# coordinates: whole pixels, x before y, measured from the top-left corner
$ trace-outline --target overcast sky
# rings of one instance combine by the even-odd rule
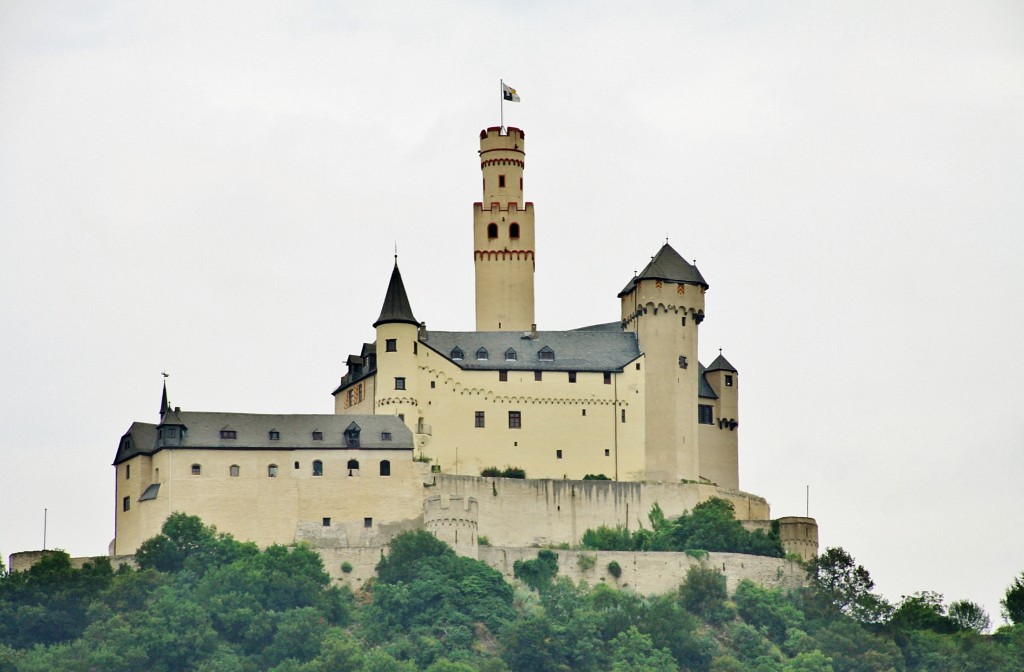
[[[481,199],[477,132],[499,123],[499,77],[518,89],[523,102],[505,105],[505,121],[526,131],[525,191],[537,212],[537,317],[540,329],[570,328],[619,318],[616,293],[666,240],[698,266],[710,285],[700,347],[705,364],[722,348],[741,379],[740,483],[768,499],[774,516],[804,515],[806,485],[823,546],[842,545],[864,564],[890,600],[922,589],[979,601],[998,619],[998,599],[1024,564],[1024,324],[1019,303],[1024,281],[1024,6],[1019,2],[586,3],[582,2],[22,2],[0,1],[0,472],[0,554],[42,547],[44,507],[49,510],[48,545],[79,555],[104,554],[113,533],[114,448],[132,420],[156,422],[163,370],[174,406],[201,411],[328,413],[345,357],[370,339],[390,273],[395,243],[415,315],[434,329],[473,329],[472,202]]]

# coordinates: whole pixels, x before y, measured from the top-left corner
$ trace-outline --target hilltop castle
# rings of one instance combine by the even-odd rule
[[[535,218],[533,204],[524,200],[525,137],[521,129],[492,127],[481,132],[479,157],[483,178],[483,201],[474,204],[473,232],[476,290],[476,332],[432,331],[415,317],[396,261],[376,322],[376,340],[347,358],[347,369],[334,392],[335,415],[264,415],[187,412],[169,405],[165,386],[158,424],[134,423],[120,441],[114,462],[117,472],[114,554],[132,553],[174,510],[195,514],[242,539],[264,544],[308,540],[317,545],[338,548],[382,544],[397,530],[425,526],[452,543],[474,545],[480,533],[503,545],[575,542],[588,525],[634,524],[656,500],[672,516],[713,495],[730,498],[740,518],[765,526],[770,514],[765,500],[738,490],[738,371],[720,354],[706,368],[698,361],[698,336],[709,286],[697,268],[666,243],[618,294],[621,308],[616,321],[567,331],[539,331],[534,316]],[[526,482],[479,477],[485,467],[508,465],[526,470]],[[600,474],[611,480],[579,482],[584,476]]]

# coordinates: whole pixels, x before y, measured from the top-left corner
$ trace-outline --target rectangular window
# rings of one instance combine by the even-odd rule
[[[386,339],[386,352],[397,352],[397,339]]]
[[[521,411],[509,411],[508,416],[508,420],[509,428],[517,429],[521,428]]]
[[[586,408],[583,408],[582,411],[582,416],[586,416]]]
[[[197,476],[201,474],[201,466],[198,464],[193,464],[191,467],[191,474]]]
[[[700,424],[713,424],[713,406],[709,405],[700,404],[698,408],[698,420]]]
[[[373,518],[371,517],[365,517],[364,520],[364,528],[371,528],[373,524]]]
[[[504,188],[505,186],[505,175],[499,175],[499,188]]]
[[[485,427],[485,411],[475,411],[475,427],[480,428]]]
[[[609,457],[610,455],[610,449],[605,449],[604,451],[604,455],[605,457]]]
[[[317,441],[319,441],[323,440],[323,433],[320,431],[316,431],[312,432],[312,440]]]
[[[556,450],[556,459],[562,459],[563,455],[563,451],[561,449],[557,449],[559,450]]]
[[[406,379],[403,377],[395,377],[395,390],[406,390]]]
[[[413,350],[414,355],[417,354],[418,354],[418,343],[414,341]]]
[[[127,496],[123,498],[122,507],[123,505],[123,511],[129,511],[131,502],[130,501],[130,497]]]
[[[125,471],[125,478],[126,480],[130,479],[130,464],[126,464]]]
[[[436,381],[431,381],[430,384],[431,389],[435,389],[436,385]]]
[[[604,384],[611,384],[612,374],[609,372],[604,372],[603,376],[603,380]]]
[[[236,439],[237,435],[236,430],[226,430],[222,429],[220,432],[220,437],[223,439]]]
[[[725,386],[728,387],[732,387],[733,385],[733,376],[731,375],[726,375],[724,376],[725,382]]]
[[[176,438],[177,436],[177,428],[167,428],[167,437],[170,438]]]
[[[381,440],[384,441],[390,441],[392,440],[392,436],[390,432],[382,432],[381,435]]]
[[[576,383],[577,381],[577,372],[573,371],[569,372],[568,373],[568,379],[569,383]]]
[[[626,422],[626,411],[625,409],[621,409],[621,422],[624,423]]]
[[[679,368],[685,369],[689,368],[688,367],[687,357],[683,356],[679,356],[678,360],[678,364]]]
[[[502,382],[507,382],[508,378],[508,371],[506,370],[500,370],[499,373],[499,381]]]
[[[640,363],[636,363],[635,368],[637,371],[641,370],[641,366]]]
[[[300,463],[299,461],[295,461],[294,464],[294,469],[300,469]]]
[[[272,430],[268,432],[269,440],[271,440],[275,441],[280,439],[280,434],[278,431]]]
[[[330,527],[331,523],[331,518],[329,517],[326,517],[322,518],[322,526],[325,527]]]

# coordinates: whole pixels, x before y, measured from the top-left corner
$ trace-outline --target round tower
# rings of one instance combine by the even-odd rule
[[[380,315],[373,325],[376,330],[376,354],[377,370],[375,384],[375,414],[399,415],[412,432],[417,432],[418,414],[418,370],[417,361],[419,346],[418,336],[419,324],[413,315],[396,260]]]
[[[647,479],[666,482],[700,479],[698,436],[698,423],[705,420],[699,398],[698,327],[704,316],[704,293],[708,286],[696,267],[685,261],[667,242],[645,268],[620,293],[623,329],[636,332],[639,346],[644,356],[645,404],[645,470]]]
[[[474,204],[474,251],[476,294],[476,331],[530,331],[535,323],[534,310],[534,257],[535,249],[533,204],[523,200],[523,178],[525,151],[524,132],[516,128],[492,127],[480,132],[480,153],[483,200]]]

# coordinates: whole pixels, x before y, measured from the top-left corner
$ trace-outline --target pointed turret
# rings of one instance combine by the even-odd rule
[[[722,355],[721,350],[719,355],[706,370],[707,372],[724,371],[736,373],[737,369]]]
[[[420,324],[413,315],[410,304],[396,260],[380,315],[373,325],[374,329],[381,324],[392,323],[406,323],[418,326]]]

